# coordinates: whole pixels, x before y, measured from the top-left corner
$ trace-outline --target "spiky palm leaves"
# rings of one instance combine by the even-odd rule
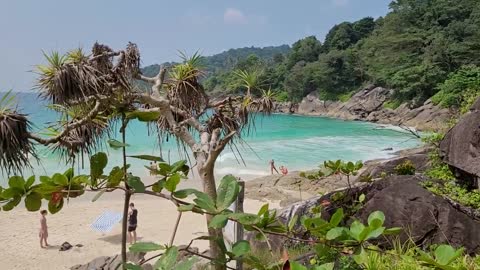
[[[186,111],[190,112],[193,116],[202,112],[206,107],[208,103],[208,97],[205,92],[203,87],[199,82],[200,77],[201,77],[205,74],[201,69],[201,58],[200,54],[196,53],[192,56],[188,57],[184,54],[180,54],[184,62],[173,67],[169,75],[171,82],[168,86],[168,98],[172,105]]]
[[[257,91],[255,90],[260,90],[262,86],[262,82],[260,79],[260,75],[261,75],[260,71],[256,70],[249,70],[251,71],[243,70],[235,70],[234,73],[240,81],[242,87],[246,88],[247,92],[246,96],[252,96],[252,92]]]
[[[126,91],[130,90],[131,80],[139,73],[140,59],[140,55],[137,46],[132,43],[128,44],[126,50],[118,53],[113,51],[107,46],[96,43],[92,49],[92,55],[86,55],[80,50],[75,50],[70,52],[65,55],[61,55],[57,52],[53,52],[49,55],[44,53],[48,65],[41,65],[37,67],[39,77],[37,86],[40,91],[41,96],[50,100],[56,104],[69,104],[80,101],[87,97],[95,95],[110,95],[115,91]],[[114,58],[119,55],[118,59]]]
[[[110,133],[109,119],[101,114],[77,127],[70,130],[57,142],[51,145],[50,148],[55,152],[68,161],[80,154],[85,153],[89,155],[93,154],[102,144],[102,140],[106,135]],[[55,128],[50,128],[51,132],[50,136],[56,136],[61,129],[68,125],[85,117],[87,113],[91,110],[93,105],[89,104],[79,104],[81,105],[69,106],[55,105],[50,107],[63,115],[62,118],[59,122],[59,126]]]
[[[23,168],[31,166],[30,165],[29,157],[37,158],[36,157],[33,144],[29,141],[28,134],[30,128],[30,124],[24,114],[18,114],[12,107],[13,97],[8,93],[0,99],[0,169],[8,174],[21,172]]]

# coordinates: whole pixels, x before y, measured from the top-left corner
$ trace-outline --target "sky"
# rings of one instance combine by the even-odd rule
[[[55,51],[66,52],[74,48],[82,47],[87,52],[95,41],[106,44],[115,49],[122,49],[130,40],[140,47],[143,66],[170,61],[178,60],[178,50],[192,53],[198,50],[204,55],[210,55],[234,48],[255,46],[260,47],[293,43],[304,36],[314,35],[322,41],[331,27],[343,21],[353,21],[369,16],[376,18],[387,13],[390,0],[232,0],[156,0],[139,0],[135,1],[119,0],[0,0],[0,90],[28,91],[35,85],[35,66],[44,63],[43,51],[48,52]]]

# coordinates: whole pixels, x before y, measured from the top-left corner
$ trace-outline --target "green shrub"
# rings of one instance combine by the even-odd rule
[[[412,161],[407,159],[402,163],[398,165],[394,168],[395,173],[398,175],[414,175],[416,170],[415,166]]]
[[[480,209],[480,191],[476,190],[470,191],[463,187],[453,182],[439,183],[429,181],[423,182],[423,186],[433,193],[441,196],[445,196],[465,206],[471,207],[476,209]]]
[[[342,102],[347,102],[355,93],[355,91],[351,91],[353,92],[344,93],[346,94],[341,94],[338,96],[338,100]]]
[[[289,100],[289,96],[287,92],[285,91],[278,91],[280,92],[276,92],[276,93],[275,97],[274,97],[277,102],[288,102]]]
[[[477,89],[480,89],[480,67],[474,66],[465,66],[456,72],[450,75],[448,79],[438,87],[439,91],[432,98],[432,102],[446,108],[449,107],[455,107],[460,108],[465,100],[464,94],[466,91],[470,91],[477,92]]]
[[[468,89],[463,95],[463,100],[460,107],[460,110],[459,110],[461,114],[464,114],[468,112],[474,103],[480,95],[480,87],[478,88],[472,89]]]
[[[385,102],[384,101],[383,107],[387,109],[391,109],[394,110],[398,108],[402,103],[400,100],[390,100]]]

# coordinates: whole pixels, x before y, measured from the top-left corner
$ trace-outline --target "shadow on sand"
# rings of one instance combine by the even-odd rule
[[[113,244],[121,244],[122,236],[121,234],[117,234],[115,235],[111,235],[98,238],[98,240],[104,241]],[[137,241],[139,241],[143,238],[137,236]],[[128,239],[127,237],[127,241],[128,243]]]

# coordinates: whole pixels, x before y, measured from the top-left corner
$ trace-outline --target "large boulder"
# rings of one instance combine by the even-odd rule
[[[433,194],[419,185],[420,178],[416,176],[393,176],[384,181],[380,181],[374,184],[367,193],[368,201],[356,216],[362,220],[366,221],[370,213],[378,210],[384,212],[386,219],[386,227],[400,227],[404,228],[404,232],[400,235],[401,239],[405,241],[410,238],[420,245],[428,245],[442,243],[449,243],[455,246],[464,246],[469,253],[480,253],[480,235],[477,230],[480,226],[480,221],[473,218],[453,207],[448,200]]]
[[[440,145],[440,152],[444,162],[448,164],[454,171],[456,176],[471,187],[478,187],[478,178],[480,174],[480,100],[479,98],[477,101],[468,113],[463,116],[460,120],[446,135]]]
[[[480,253],[480,235],[478,230],[480,222],[476,217],[469,216],[468,212],[447,200],[431,193],[420,185],[421,176],[390,176],[385,179],[353,189],[349,194],[365,194],[367,199],[364,207],[354,216],[366,223],[370,213],[379,210],[386,215],[386,227],[401,227],[405,229],[400,236],[401,240],[413,239],[419,245],[426,245],[441,243],[449,243],[455,246],[464,246],[469,254]],[[325,200],[331,200],[334,193],[319,197],[315,197],[308,200],[291,205],[280,212],[280,217],[286,222],[296,215],[301,216],[310,215],[313,208],[319,205]],[[330,207],[327,212],[321,214],[325,219],[329,219],[329,217],[335,209]],[[345,203],[334,207],[344,207]]]

